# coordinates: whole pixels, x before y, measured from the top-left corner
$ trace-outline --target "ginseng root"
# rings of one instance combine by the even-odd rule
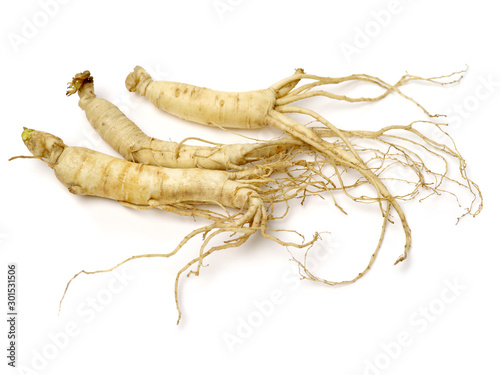
[[[349,76],[336,78],[318,76],[304,73],[303,69],[297,69],[294,74],[274,84],[266,89],[243,92],[227,92],[214,90],[189,84],[166,81],[154,81],[149,74],[142,67],[138,66],[127,77],[125,83],[128,90],[146,98],[158,108],[177,117],[201,124],[225,128],[255,129],[271,125],[267,117],[273,115],[273,111],[284,113],[290,112],[286,106],[297,101],[317,96],[321,96],[335,100],[351,102],[371,102],[380,100],[392,93],[396,93],[420,107],[427,115],[435,117],[440,115],[432,115],[420,104],[400,91],[400,87],[412,81],[424,81],[444,85],[451,84],[460,80],[461,76],[457,79],[444,80],[465,72],[460,71],[447,76],[424,78],[412,75],[406,74],[394,85],[385,82],[379,78],[364,74],[354,74]],[[382,88],[383,92],[379,95],[374,97],[351,97],[336,94],[321,90],[311,90],[321,86],[338,84],[351,81],[368,82]],[[301,80],[313,80],[311,82],[295,88]]]
[[[360,154],[364,150],[355,147],[348,133],[341,131],[324,118],[312,110],[290,105],[297,101],[317,96],[348,102],[371,102],[380,100],[391,93],[395,93],[414,103],[428,115],[434,117],[440,115],[432,115],[421,105],[412,98],[401,92],[400,87],[412,81],[423,81],[444,85],[456,82],[462,78],[463,70],[446,76],[426,78],[406,74],[396,84],[391,85],[376,77],[364,74],[358,74],[337,78],[324,77],[306,74],[300,68],[293,75],[278,82],[267,89],[237,93],[217,91],[182,83],[162,81],[153,81],[150,75],[142,68],[138,66],[126,78],[126,86],[128,90],[146,98],[158,108],[178,117],[201,124],[226,128],[252,129],[267,126],[272,126],[284,131],[308,145],[313,150],[322,154],[331,165],[355,170],[376,190],[376,196],[372,197],[361,196],[357,197],[345,189],[340,178],[340,186],[346,195],[357,202],[374,202],[379,204],[384,221],[381,237],[366,269],[353,279],[342,283],[355,281],[369,269],[380,246],[391,209],[395,209],[405,233],[405,244],[403,254],[396,260],[396,264],[406,259],[411,243],[411,231],[405,215],[395,196],[390,192],[382,179],[378,176],[379,172],[370,168]],[[317,88],[321,86],[341,83],[350,81],[368,82],[382,88],[383,92],[378,96],[357,98],[334,94]],[[342,142],[342,146],[327,141],[316,131],[287,116],[288,112],[309,116],[320,123],[338,139]],[[298,83],[304,79],[313,81],[297,87]],[[467,180],[469,189],[473,190],[478,187]],[[433,143],[431,139],[421,138],[420,141]],[[465,167],[460,156],[460,168]],[[459,157],[458,153],[449,153],[455,157]],[[338,283],[320,280],[332,284]],[[433,146],[440,147],[435,142]],[[380,133],[376,138],[385,134]]]
[[[85,148],[66,146],[61,139],[48,133],[25,128],[22,134],[22,139],[34,158],[41,159],[51,167],[59,181],[73,194],[95,196],[115,200],[128,207],[139,209],[157,208],[186,216],[198,216],[212,221],[212,223],[189,233],[172,252],[165,254],[145,254],[132,257],[108,270],[90,272],[82,271],[75,275],[68,284],[81,273],[90,274],[110,271],[128,261],[144,257],[169,257],[177,253],[190,239],[199,234],[204,238],[199,257],[195,258],[178,272],[175,283],[175,298],[180,320],[181,314],[178,297],[178,285],[180,276],[193,264],[198,263],[197,274],[204,258],[216,251],[241,246],[254,233],[259,232],[266,238],[285,246],[302,248],[310,246],[317,238],[317,233],[311,241],[298,243],[283,241],[267,232],[267,223],[276,217],[268,213],[273,205],[275,196],[280,196],[283,201],[294,197],[297,181],[290,186],[283,183],[273,189],[265,190],[265,185],[272,182],[271,173],[289,167],[291,162],[280,162],[264,167],[257,166],[243,171],[232,172],[197,169],[169,169],[162,167],[133,163]],[[216,236],[225,232],[238,234],[222,244],[206,250],[208,244]],[[199,208],[199,205],[214,205],[223,208],[222,213],[206,209]],[[236,213],[230,214],[226,208],[237,209]]]
[[[450,135],[444,130],[447,124],[430,121],[416,121],[406,125],[392,125],[384,127],[377,131],[355,131],[339,130],[343,137],[347,138],[350,144],[363,159],[370,170],[393,191],[394,198],[398,201],[408,201],[423,195],[418,201],[422,201],[433,195],[447,195],[453,198],[463,210],[462,214],[458,216],[457,222],[466,215],[474,217],[480,213],[483,207],[483,197],[478,185],[468,177],[465,160],[457,149]],[[335,282],[317,276],[310,272],[307,265],[307,251],[304,255],[302,260],[292,257],[299,267],[299,271],[303,278],[330,284],[347,284],[360,278],[372,265],[379,248],[378,246],[364,271],[351,280]],[[366,179],[360,178],[349,185],[349,193],[355,201],[365,202],[375,198],[356,194],[356,189],[367,183]],[[337,147],[346,149],[345,143],[339,144],[337,134],[322,128],[313,128],[321,137],[335,139]],[[470,204],[462,205],[461,198],[463,192],[471,194]],[[336,186],[348,185],[343,182],[346,174],[336,174],[335,178],[339,180]],[[383,224],[383,232],[387,223],[386,219]],[[430,137],[428,133],[432,133],[434,140]]]
[[[171,168],[198,168],[222,170],[241,170],[245,164],[252,163],[264,164],[270,162],[289,150],[302,147],[303,143],[290,137],[276,141],[226,145],[213,143],[196,138],[190,138],[212,144],[212,146],[196,146],[186,145],[185,140],[179,143],[160,140],[147,135],[116,106],[103,98],[96,97],[94,90],[94,81],[89,71],[77,74],[69,84],[67,95],[71,95],[77,92],[80,98],[79,105],[85,112],[89,122],[98,133],[110,146],[127,160],[134,162]]]

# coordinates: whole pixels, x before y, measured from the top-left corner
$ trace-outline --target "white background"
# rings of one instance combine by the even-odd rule
[[[2,211],[0,222],[0,280],[5,280],[9,261],[18,265],[18,373],[43,374],[255,373],[380,374],[495,373],[500,345],[498,290],[498,176],[495,157],[499,136],[498,107],[500,80],[497,13],[488,1],[272,1],[127,1],[114,2],[94,1],[29,1],[1,3],[1,125],[3,145],[0,152]],[[181,278],[182,320],[178,326],[172,287],[177,271],[196,255],[200,240],[191,241],[175,258],[138,260],[121,268],[123,283],[110,274],[79,277],[71,286],[59,317],[58,303],[68,279],[80,270],[105,269],[134,254],[168,252],[188,233],[204,223],[158,211],[136,211],[103,199],[75,196],[66,191],[43,162],[28,159],[6,162],[10,156],[28,154],[20,138],[23,125],[53,133],[70,145],[81,145],[117,155],[94,134],[75,98],[64,96],[66,84],[75,73],[88,69],[94,74],[96,94],[114,102],[151,136],[179,141],[190,135],[227,143],[244,139],[175,119],[124,89],[124,78],[137,64],[146,67],[155,78],[186,82],[221,90],[238,91],[265,88],[302,66],[308,73],[335,76],[366,72],[393,83],[406,72],[424,76],[448,74],[469,65],[469,70],[460,84],[446,87],[412,83],[406,90],[433,112],[455,116],[451,133],[468,164],[470,176],[480,185],[485,199],[484,211],[476,218],[466,217],[456,226],[455,219],[462,212],[452,197],[441,196],[403,204],[414,238],[409,260],[393,267],[405,241],[398,221],[392,225],[373,269],[361,280],[346,287],[330,287],[307,281],[296,282],[296,270],[285,249],[257,235],[242,247],[214,254],[198,277]],[[354,276],[363,268],[376,241],[381,221],[376,207],[352,204],[338,195],[350,215],[342,215],[329,200],[310,199],[304,206],[294,205],[288,218],[272,226],[299,230],[308,238],[316,231],[331,231],[318,246],[330,251],[319,271],[331,280]],[[331,122],[345,129],[372,129],[426,118],[421,110],[394,95],[376,104],[350,105],[317,99],[303,105],[318,106]],[[6,370],[7,325],[2,325],[0,367]],[[277,292],[281,297],[264,318],[255,304],[264,304]],[[266,138],[279,134],[270,128],[246,134]],[[0,287],[0,302],[6,310],[6,287]],[[243,333],[244,322],[249,321],[256,327]],[[242,339],[228,346],[228,334]],[[345,53],[346,44],[356,49],[351,55]],[[462,201],[467,206],[469,196],[463,194]],[[454,293],[448,285],[459,284]],[[363,94],[363,86],[352,88]]]

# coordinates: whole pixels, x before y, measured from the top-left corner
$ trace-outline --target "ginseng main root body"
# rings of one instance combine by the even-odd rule
[[[398,201],[375,171],[370,168],[360,155],[360,150],[353,145],[351,133],[340,130],[323,117],[310,109],[290,105],[297,101],[318,96],[341,101],[353,102],[371,102],[380,100],[391,93],[395,93],[412,102],[420,108],[429,116],[434,117],[417,102],[400,91],[399,87],[411,81],[425,81],[442,85],[453,83],[462,78],[453,80],[453,76],[464,72],[458,72],[447,76],[424,78],[407,74],[392,86],[376,77],[364,74],[358,74],[337,78],[324,77],[307,74],[300,68],[294,74],[274,84],[267,89],[236,93],[219,91],[176,82],[154,81],[144,69],[138,66],[126,78],[126,86],[128,90],[146,98],[158,108],[180,118],[205,125],[227,128],[254,129],[266,126],[272,126],[282,130],[299,140],[321,155],[333,165],[355,170],[376,190],[376,197],[352,196],[344,187],[339,173],[340,185],[346,195],[358,202],[375,202],[379,204],[384,221],[381,237],[366,270],[350,281],[355,281],[364,274],[371,264],[379,248],[392,207],[399,218],[405,234],[404,253],[397,259],[396,264],[406,258],[411,245],[411,231],[405,215]],[[383,91],[380,95],[373,97],[360,97],[356,98],[330,93],[320,87],[350,81],[367,82],[380,87]],[[472,194],[476,195],[477,186],[468,179],[463,168],[465,164],[459,153],[446,146],[420,135],[414,129],[399,127],[406,132],[419,135],[420,141],[410,141],[428,151],[427,144],[460,161],[460,172]],[[324,139],[318,132],[288,116],[290,112],[308,116],[320,123],[338,140],[343,143],[340,147]],[[335,284],[306,274],[309,279]],[[412,167],[423,168],[423,163],[412,163]],[[298,86],[300,80],[311,80],[311,82]],[[399,149],[406,156],[410,156],[405,149]],[[381,133],[376,138],[386,136]],[[381,204],[386,201],[386,208]],[[408,140],[403,135],[402,140]]]
[[[456,148],[454,141],[442,128],[446,125],[429,121],[415,121],[407,125],[388,125],[377,131],[341,130],[312,110],[290,105],[297,101],[317,96],[348,102],[373,102],[395,93],[411,101],[432,117],[421,105],[401,92],[399,87],[411,81],[420,80],[440,84],[456,83],[441,81],[454,75],[428,78],[405,75],[393,86],[373,76],[359,74],[338,78],[323,77],[306,74],[302,69],[266,89],[237,93],[223,92],[182,83],[154,81],[144,69],[137,67],[125,80],[128,89],[148,98],[156,107],[183,119],[214,127],[248,129],[272,126],[288,133],[287,137],[271,141],[248,144],[225,145],[209,142],[212,146],[202,147],[163,141],[148,136],[113,104],[95,95],[92,77],[88,71],[76,75],[70,83],[68,94],[79,93],[79,106],[84,110],[89,121],[102,138],[127,160],[120,159],[84,148],[66,146],[61,139],[50,134],[25,128],[22,139],[35,158],[42,160],[54,170],[56,176],[73,194],[95,196],[111,199],[134,209],[156,208],[186,216],[201,217],[212,222],[185,236],[175,249],[166,254],[146,254],[133,256],[108,269],[90,272],[82,270],[70,280],[63,295],[63,299],[70,284],[77,275],[108,272],[133,259],[148,257],[169,257],[175,254],[191,239],[200,234],[203,240],[198,256],[186,264],[177,274],[175,281],[175,300],[180,320],[181,314],[178,296],[179,277],[196,263],[198,268],[190,273],[198,274],[205,258],[216,251],[240,246],[258,231],[266,238],[288,247],[308,248],[319,238],[317,233],[307,243],[302,236],[302,243],[286,242],[269,234],[268,221],[284,217],[289,211],[288,200],[339,190],[355,202],[378,204],[383,220],[379,239],[367,265],[359,274],[345,281],[331,281],[312,274],[307,265],[307,249],[302,262],[291,253],[303,278],[332,285],[352,283],[360,278],[371,268],[383,241],[392,208],[397,213],[405,235],[404,251],[396,263],[406,258],[411,245],[411,230],[399,202],[415,198],[421,189],[433,194],[449,193],[459,199],[446,188],[452,183],[472,193],[473,199],[465,214],[477,215],[482,210],[482,196],[478,186],[467,177],[465,161]],[[378,96],[353,98],[324,91],[321,86],[361,80],[378,86],[384,91]],[[305,125],[290,117],[289,112],[307,116],[322,126]],[[390,180],[407,183],[411,190],[402,193],[385,183]],[[208,247],[212,239],[222,233],[231,234],[221,245]],[[278,217],[274,212],[274,204],[286,202],[286,211]],[[412,177],[390,174],[393,168],[402,168],[410,171]],[[430,138],[421,127],[431,126],[440,141]],[[449,161],[458,162],[458,170],[453,172]],[[366,184],[374,189],[370,192],[357,188]],[[355,179],[350,176],[344,180],[349,171],[355,171]],[[336,207],[345,212],[331,193]],[[312,81],[300,86],[302,80]]]
[[[226,145],[204,141],[214,146],[196,146],[161,140],[148,136],[116,106],[105,99],[97,97],[94,92],[94,81],[89,71],[85,71],[76,75],[70,83],[67,96],[77,92],[80,97],[79,106],[85,111],[88,121],[103,139],[107,143],[127,160],[144,164],[162,166],[170,168],[198,168],[222,170],[241,170],[245,164],[252,163],[264,164],[282,156],[287,152],[293,149],[298,149],[304,144],[296,139],[289,138],[276,141]],[[193,139],[201,140],[195,137]]]
[[[256,192],[243,185],[244,180],[238,181],[238,172],[231,172],[196,169],[170,169],[125,161],[87,148],[66,146],[60,139],[47,133],[32,130],[26,142],[29,149],[35,151],[35,156],[43,156],[35,150],[42,144],[49,145],[42,153],[48,160],[58,179],[73,194],[103,197],[139,207],[152,207],[165,208],[170,205],[182,203],[189,204],[212,204],[216,202],[224,206],[241,209],[257,202],[248,203],[254,199],[261,204],[261,200]]]
[[[375,189],[378,195],[375,201],[386,201],[389,205],[387,209],[380,208],[386,220],[390,207],[394,207],[401,221],[406,237],[404,252],[397,262],[404,260],[411,245],[411,232],[405,216],[399,204],[389,192],[383,182],[365,164],[357,152],[334,126],[313,111],[294,107],[289,107],[285,104],[309,97],[301,91],[307,92],[308,88],[299,88],[291,91],[301,79],[315,79],[318,85],[340,82],[350,80],[363,80],[372,82],[384,88],[385,92],[381,97],[370,99],[362,98],[358,101],[378,100],[397,88],[373,77],[358,75],[336,79],[313,76],[305,74],[302,69],[298,69],[295,74],[273,85],[267,89],[240,93],[223,92],[181,83],[164,81],[153,81],[149,74],[141,67],[137,67],[126,78],[127,89],[147,98],[158,108],[181,118],[202,124],[222,127],[251,129],[266,126],[272,126],[282,130],[306,144],[329,159],[334,164],[357,170]],[[317,133],[285,114],[289,112],[307,114],[320,122],[346,142],[347,150],[337,147],[321,138]],[[352,98],[333,96],[336,100],[357,101]],[[318,95],[333,97],[322,90]]]
[[[169,257],[175,254],[185,243],[198,234],[202,234],[204,239],[199,256],[191,261],[178,272],[175,284],[175,297],[180,320],[180,309],[178,299],[178,285],[181,274],[194,264],[199,263],[195,275],[199,272],[203,259],[215,251],[240,246],[254,233],[259,232],[266,238],[285,246],[306,247],[316,240],[317,236],[310,242],[298,244],[290,242],[284,242],[266,232],[267,221],[273,217],[268,214],[265,200],[271,207],[273,203],[272,196],[277,189],[268,191],[259,187],[271,181],[268,176],[275,171],[270,167],[262,168],[256,167],[242,171],[232,172],[197,169],[170,169],[130,162],[85,148],[66,146],[61,139],[48,133],[25,128],[22,135],[23,141],[34,157],[45,161],[54,171],[57,178],[72,194],[95,196],[115,200],[128,207],[139,209],[157,208],[186,216],[196,216],[211,220],[214,222],[195,230],[186,236],[173,251],[167,254],[145,254],[132,257],[108,270],[90,272],[82,271],[75,275],[107,272],[130,260],[145,257]],[[205,250],[211,239],[222,232],[238,234],[221,245]],[[223,209],[224,214],[199,207],[201,205],[215,205]],[[286,168],[290,163],[276,163],[276,169]],[[232,208],[239,211],[234,214],[230,214],[225,208]],[[284,190],[281,199],[288,199]]]

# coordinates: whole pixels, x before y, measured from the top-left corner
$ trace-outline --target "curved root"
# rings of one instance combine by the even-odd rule
[[[179,316],[178,323],[181,317],[181,311],[178,292],[180,276],[193,265],[198,263],[196,270],[192,270],[188,275],[192,273],[198,275],[202,266],[202,261],[213,252],[225,249],[240,247],[254,233],[259,232],[266,238],[286,247],[306,248],[312,245],[318,238],[318,233],[309,241],[305,241],[304,236],[301,243],[284,241],[266,232],[268,220],[278,218],[273,216],[269,217],[267,212],[273,210],[274,206],[278,201],[285,202],[298,196],[299,192],[305,196],[310,194],[305,191],[307,186],[300,186],[309,184],[307,175],[312,173],[313,168],[299,168],[299,178],[305,182],[301,183],[296,180],[289,186],[292,182],[287,178],[273,180],[266,176],[272,172],[257,166],[253,172],[246,171],[242,173],[236,172],[243,189],[247,189],[252,192],[249,196],[245,208],[232,215],[222,206],[223,213],[201,208],[188,204],[145,206],[137,206],[124,202],[119,202],[127,206],[138,209],[158,208],[185,216],[200,217],[214,221],[213,223],[197,229],[186,235],[173,251],[165,254],[149,254],[137,255],[130,257],[110,268],[96,271],[87,271],[83,270],[74,275],[68,282],[60,302],[59,311],[71,283],[81,274],[93,274],[110,272],[130,261],[142,258],[167,258],[174,255],[190,240],[198,235],[202,235],[203,243],[200,248],[199,256],[187,263],[178,273],[175,280],[175,301]],[[211,247],[208,251],[205,251],[208,245],[214,238],[223,233],[241,234],[237,237],[229,239],[221,245]],[[273,188],[257,190],[256,185],[270,183],[276,183]],[[288,166],[289,162],[278,162],[273,165],[277,168],[282,165]],[[296,165],[308,165],[302,161]],[[267,206],[264,201],[270,202]],[[247,178],[253,177],[254,181]],[[321,186],[316,187],[319,191]],[[254,189],[250,189],[253,184]]]

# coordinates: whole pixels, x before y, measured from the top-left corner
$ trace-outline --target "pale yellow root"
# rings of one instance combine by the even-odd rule
[[[69,84],[68,95],[78,92],[80,97],[79,106],[85,111],[88,121],[103,139],[107,143],[128,161],[171,168],[198,168],[222,170],[242,169],[245,164],[252,163],[265,164],[272,161],[281,155],[286,156],[287,152],[293,149],[298,149],[304,145],[297,140],[290,138],[268,142],[223,145],[209,142],[195,138],[189,138],[212,144],[214,146],[193,146],[185,144],[185,140],[179,143],[160,140],[147,135],[116,106],[103,98],[96,97],[94,90],[94,81],[89,72],[85,71],[76,75]]]
[[[262,121],[262,114],[274,107],[276,99],[276,93],[273,89],[260,90],[238,93],[233,93],[213,90],[182,83],[165,81],[153,81],[149,74],[142,68],[138,66],[126,79],[126,87],[130,91],[146,97],[157,107],[177,117],[202,124],[222,127],[252,129],[265,126]],[[287,86],[290,82],[282,86]]]
[[[373,264],[377,256],[382,244],[385,233],[388,220],[389,216],[390,204],[387,204],[387,207],[384,213],[383,222],[381,231],[378,242],[373,253],[372,254],[366,267],[359,273],[353,278],[341,281],[333,281],[323,278],[319,277],[315,275],[308,269],[307,264],[307,259],[308,251],[305,252],[304,256],[303,261],[300,261],[292,255],[292,259],[297,263],[299,267],[299,271],[303,279],[306,279],[314,281],[323,283],[329,285],[342,285],[349,284],[353,283],[358,280],[362,277],[369,271]]]
[[[396,84],[391,85],[378,78],[364,74],[357,74],[338,78],[324,77],[306,74],[302,71],[296,71],[295,74],[278,82],[267,89],[240,93],[223,92],[181,83],[162,81],[153,81],[149,74],[141,67],[136,67],[126,80],[126,85],[129,90],[147,98],[158,108],[178,117],[202,124],[226,128],[257,128],[269,125],[280,129],[308,145],[314,150],[320,153],[337,169],[337,165],[356,170],[376,190],[378,197],[353,197],[340,180],[341,187],[345,193],[355,201],[370,202],[378,202],[385,222],[392,206],[400,219],[405,235],[405,244],[403,254],[396,260],[396,264],[406,259],[411,243],[411,231],[404,213],[399,203],[376,173],[368,167],[346,135],[317,113],[304,108],[288,106],[293,102],[318,96],[350,102],[360,102],[377,101],[394,92],[416,104],[429,116],[433,116],[419,103],[401,92],[400,86],[412,81],[425,81],[443,85],[460,81],[463,70],[446,76],[426,78],[406,74]],[[380,95],[370,98],[362,97],[356,98],[330,93],[323,90],[311,90],[320,86],[343,83],[350,81],[365,81],[380,87],[384,90]],[[298,113],[310,116],[321,123],[337,137],[341,139],[345,147],[339,147],[324,140],[314,131],[285,115],[285,113]],[[293,89],[288,89],[292,83],[294,87],[303,79],[313,81]],[[383,200],[388,203],[387,210],[382,205]],[[381,241],[385,231],[382,230]]]
[[[294,74],[274,84],[266,89],[243,92],[231,92],[219,91],[183,83],[166,81],[154,81],[148,73],[140,66],[136,66],[134,70],[127,77],[125,83],[128,90],[146,98],[159,109],[183,119],[201,124],[225,128],[255,129],[267,126],[265,119],[269,112],[279,106],[288,105],[296,101],[318,96],[349,102],[374,102],[382,99],[391,93],[395,93],[412,102],[424,111],[428,116],[440,116],[430,114],[425,108],[412,98],[401,92],[400,87],[412,81],[422,81],[445,85],[459,81],[465,71],[456,72],[446,76],[426,78],[405,74],[394,86],[376,77],[364,74],[354,74],[349,76],[335,78],[318,76],[304,73],[303,69],[297,69]],[[355,98],[336,94],[321,90],[311,90],[320,86],[338,84],[351,81],[367,82],[381,87],[383,91],[380,95],[373,97],[361,97]],[[312,80],[312,82],[296,87],[301,80]],[[459,75],[457,79],[452,78]]]
[[[307,74],[300,75],[300,79],[308,79],[314,81],[309,83],[302,85],[277,99],[276,106],[284,106],[300,100],[321,96],[331,99],[353,103],[362,102],[372,102],[381,100],[391,93],[395,93],[412,102],[418,107],[427,115],[431,117],[438,117],[443,115],[430,113],[417,101],[401,92],[400,87],[412,81],[419,81],[428,82],[441,85],[449,85],[460,81],[468,68],[442,76],[426,78],[408,74],[402,76],[396,84],[392,85],[376,77],[364,74],[354,74],[349,76],[336,78],[319,76]],[[351,81],[363,81],[371,83],[380,87],[384,90],[380,95],[373,97],[350,97],[329,92],[322,90],[311,90],[320,86],[338,84]],[[275,88],[287,83],[291,79],[290,77],[277,83],[270,87]]]
[[[107,270],[90,272],[84,271],[79,272],[67,283],[63,299],[71,282],[82,273],[86,274],[108,272],[129,261],[144,257],[169,257],[175,254],[194,236],[202,234],[205,240],[200,252],[200,256],[193,260],[189,265],[199,262],[197,274],[204,258],[215,250],[240,246],[254,233],[259,232],[266,238],[285,246],[306,247],[316,240],[317,234],[311,241],[302,243],[286,242],[266,233],[268,219],[266,201],[271,206],[279,199],[289,200],[295,196],[278,186],[267,191],[262,186],[274,181],[269,176],[276,170],[285,170],[290,166],[290,162],[276,162],[265,167],[258,166],[239,172],[233,172],[193,169],[170,169],[133,163],[106,155],[86,148],[66,146],[61,139],[50,134],[26,128],[23,133],[23,141],[34,157],[42,159],[53,168],[56,176],[73,194],[97,196],[115,200],[129,207],[140,209],[156,208],[184,215],[191,215],[213,220],[213,223],[193,231],[185,237],[173,251],[167,254],[147,254],[132,257]],[[212,238],[224,232],[242,234],[241,238],[226,241],[225,245],[215,247],[205,253],[206,246]],[[207,209],[199,209],[195,205],[213,204],[241,210],[236,214],[220,214]],[[176,278],[176,304],[180,314],[177,289],[180,274],[187,268],[183,268]]]
[[[352,131],[340,130],[344,135],[352,140],[360,141],[364,139],[375,140],[381,143],[380,150],[384,144],[388,150],[383,155],[384,161],[388,161],[389,165],[383,163],[379,165],[380,175],[393,165],[399,165],[410,169],[416,177],[415,190],[397,199],[414,198],[418,193],[419,187],[430,192],[423,200],[434,194],[447,193],[455,196],[455,194],[447,190],[443,185],[450,183],[467,190],[472,196],[471,201],[464,214],[475,216],[481,212],[483,205],[483,197],[478,185],[468,177],[465,160],[456,147],[455,143],[449,134],[443,130],[446,124],[429,121],[416,121],[406,125],[395,125],[387,126],[377,131]],[[421,131],[416,128],[417,124],[440,132],[447,143],[438,142],[428,137]],[[436,171],[434,167],[428,167],[425,159],[437,159],[441,165],[441,171]],[[458,163],[459,181],[451,175],[451,162]],[[378,151],[371,146],[370,148],[362,147],[363,151],[369,151],[373,153]],[[405,182],[411,183],[411,181],[405,180]],[[375,155],[374,159],[379,159]]]
[[[179,313],[178,286],[180,276],[197,262],[197,269],[191,273],[198,274],[206,256],[218,250],[241,245],[256,231],[260,231],[265,237],[287,246],[305,247],[305,243],[297,244],[285,243],[265,232],[268,218],[275,217],[270,212],[280,193],[285,201],[291,197],[296,197],[299,191],[310,194],[313,188],[321,190],[332,184],[334,190],[341,190],[356,202],[374,202],[379,205],[383,220],[379,241],[365,269],[352,279],[338,282],[327,280],[314,275],[307,269],[307,250],[303,262],[295,259],[304,278],[329,284],[346,284],[356,281],[370,269],[377,255],[384,238],[391,208],[397,213],[405,234],[405,245],[403,254],[397,259],[396,264],[406,258],[411,245],[411,231],[398,199],[415,197],[419,187],[428,188],[435,192],[442,192],[441,185],[445,180],[459,183],[478,195],[479,207],[475,212],[470,209],[467,213],[477,214],[482,207],[482,197],[477,185],[468,179],[465,173],[465,162],[456,149],[436,142],[411,127],[407,128],[387,127],[378,132],[351,132],[338,129],[320,115],[305,108],[290,106],[293,102],[318,96],[350,102],[378,101],[393,92],[413,102],[431,116],[418,102],[402,93],[399,87],[411,81],[421,80],[439,84],[448,84],[456,81],[453,76],[424,78],[406,74],[393,86],[375,77],[365,75],[331,78],[308,75],[300,71],[267,89],[243,93],[227,93],[174,82],[154,82],[142,68],[138,67],[127,77],[126,88],[148,98],[159,108],[182,118],[203,124],[225,128],[255,128],[269,125],[281,129],[323,156],[323,161],[332,165],[338,178],[338,186],[326,178],[322,186],[308,172],[314,172],[321,176],[321,168],[305,164],[304,170],[309,171],[300,176],[298,189],[287,179],[267,197],[263,188],[255,186],[254,179],[246,179],[236,190],[250,193],[235,202],[219,202],[225,206],[240,208],[240,213],[219,218],[211,212],[197,211],[201,217],[213,219],[214,224],[192,235],[203,233],[204,239],[199,256],[188,263],[177,275],[175,286],[176,303]],[[407,195],[399,195],[389,191],[383,176],[387,166],[386,162],[412,167],[418,177],[415,190]],[[460,172],[465,183],[458,182],[447,175],[448,163],[444,173],[436,173],[429,170],[418,152],[404,145],[397,143],[403,141],[434,155],[440,155],[437,149],[460,161]],[[371,98],[354,98],[311,89],[330,84],[336,84],[349,81],[365,81],[383,88],[381,95]],[[161,202],[133,203],[126,199],[123,203],[141,208],[154,207],[185,212],[190,211],[187,207],[198,200],[177,203]],[[287,116],[288,112],[311,116],[325,127],[321,130],[311,129]],[[233,232],[241,235],[220,246],[216,246],[207,251],[208,242],[222,232]],[[393,150],[385,151],[358,146],[355,140],[360,138],[378,140]],[[350,189],[360,185],[364,181],[375,189],[376,197],[355,196]],[[362,178],[351,185],[344,185],[339,167],[357,172]],[[404,130],[417,137],[418,141],[389,134],[393,130]],[[424,171],[437,178],[431,188],[423,178]],[[322,130],[330,131],[336,142],[325,141]],[[294,88],[302,79],[309,79],[313,82]],[[361,156],[371,152],[371,157],[366,160]],[[86,79],[78,76],[76,84],[82,86],[79,82]],[[381,161],[380,165],[373,167],[373,161]],[[143,257],[160,256],[155,254],[148,254]],[[238,186],[228,184],[231,190]],[[269,203],[268,208],[264,204],[267,198]]]
[[[378,201],[380,203],[384,200],[389,203],[389,208],[393,206],[399,217],[405,233],[405,245],[403,254],[396,260],[395,265],[405,259],[411,246],[411,231],[402,208],[377,175],[369,168],[366,165],[357,152],[346,138],[340,136],[348,148],[349,152],[347,152],[341,148],[336,148],[321,138],[312,130],[306,127],[277,111],[272,111],[268,117],[267,122],[270,125],[287,131],[292,135],[311,145],[313,148],[332,160],[332,164],[340,165],[357,170],[375,189],[380,196],[369,200]],[[329,123],[318,115],[315,115],[335,133],[336,129]],[[383,210],[380,205],[384,219],[388,219],[389,210]],[[347,195],[357,201],[362,199],[351,196],[345,189],[344,191]],[[289,109],[285,107],[279,108],[285,113]]]

